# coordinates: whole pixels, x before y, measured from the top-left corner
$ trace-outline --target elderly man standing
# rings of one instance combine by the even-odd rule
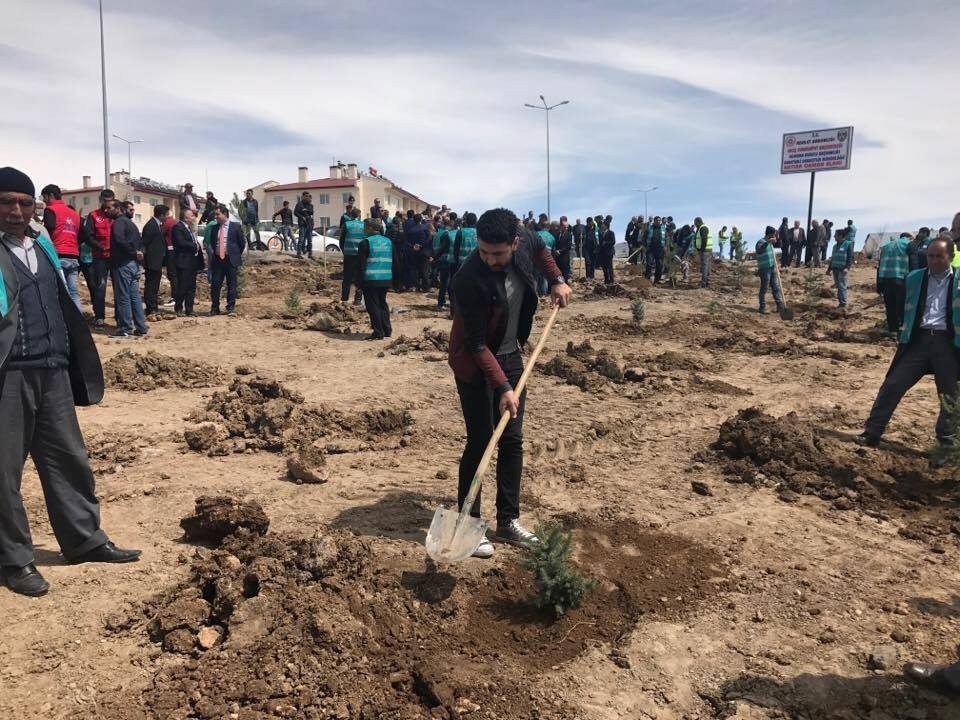
[[[103,375],[97,350],[83,318],[69,294],[52,242],[28,230],[36,192],[32,181],[18,169],[0,167],[0,388],[0,547],[0,573],[6,586],[16,593],[31,596],[45,595],[50,586],[35,567],[31,535],[20,490],[25,457],[29,454],[34,461],[44,493],[48,515],[61,550],[68,563],[137,561],[141,551],[118,549],[100,528],[99,506],[94,489],[94,479],[73,405],[97,404],[103,396]]]

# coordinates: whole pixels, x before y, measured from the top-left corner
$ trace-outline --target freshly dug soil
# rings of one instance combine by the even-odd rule
[[[449,348],[449,335],[446,331],[433,329],[428,327],[423,329],[420,335],[412,338],[401,335],[390,343],[386,348],[388,352],[394,355],[406,354],[412,351],[447,352]]]
[[[741,411],[722,424],[715,448],[718,460],[731,482],[774,486],[781,500],[794,503],[800,495],[814,495],[832,503],[836,510],[857,510],[876,517],[898,520],[902,524],[901,535],[934,543],[948,540],[955,543],[960,532],[960,481],[952,477],[948,469],[932,470],[921,453],[886,448],[866,449],[813,426],[794,413],[776,419],[754,406]]]
[[[221,369],[203,362],[186,358],[177,358],[150,351],[141,355],[126,348],[108,360],[103,367],[106,384],[113,388],[136,391],[148,391],[166,387],[189,388],[198,388],[214,386],[223,382],[224,374]]]
[[[227,538],[221,550],[201,553],[194,561],[190,578],[149,602],[126,619],[108,621],[109,630],[144,632],[167,653],[190,655],[188,662],[169,662],[144,690],[105,695],[99,703],[101,717],[111,720],[156,717],[222,718],[234,713],[238,718],[281,717],[371,719],[458,718],[475,712],[477,718],[568,719],[577,712],[536,687],[535,676],[573,658],[597,641],[613,644],[638,621],[681,618],[725,588],[726,569],[719,553],[682,538],[645,531],[630,523],[583,520],[575,528],[576,562],[601,582],[583,605],[554,622],[527,601],[533,590],[530,575],[511,561],[478,574],[452,574],[429,567],[424,571],[381,565],[370,540],[329,529],[308,539],[286,536],[256,536],[243,531]]]
[[[180,524],[188,540],[219,545],[226,537],[235,533],[241,528],[258,535],[266,534],[269,525],[269,520],[259,503],[231,496],[201,496],[196,499],[194,514],[180,520]]]
[[[92,435],[85,438],[85,444],[94,475],[111,473],[138,460],[141,455],[141,448],[147,444],[146,440],[138,436],[121,432],[102,435]]]

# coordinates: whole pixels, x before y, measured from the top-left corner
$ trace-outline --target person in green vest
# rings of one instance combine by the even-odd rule
[[[723,257],[724,249],[726,242],[728,238],[728,230],[725,224],[721,229],[718,234],[718,242],[719,256],[721,260]]]
[[[694,248],[699,252],[701,275],[700,288],[708,288],[713,251],[713,237],[708,226],[705,225],[700,217],[696,217],[694,221],[695,232],[694,239]]]
[[[933,373],[938,395],[956,397],[960,347],[960,294],[955,273],[950,265],[954,250],[953,241],[939,238],[932,242],[927,251],[927,268],[913,271],[906,277],[904,316],[897,350],[865,424],[863,433],[856,438],[857,443],[873,447],[878,444],[897,406],[906,393],[926,375]],[[947,414],[942,405],[935,429],[937,438],[942,443],[952,440]]]
[[[837,291],[839,308],[846,310],[848,300],[847,289],[847,282],[849,270],[852,266],[854,256],[853,241],[843,229],[836,231],[834,251],[827,269],[828,274],[832,273]]]
[[[743,258],[743,242],[742,231],[738,230],[737,226],[733,226],[731,233],[729,259],[732,260],[736,259],[738,262],[742,262]]]
[[[358,257],[359,242],[365,238],[364,223],[360,220],[361,212],[359,208],[353,207],[350,212],[350,219],[344,220],[342,233],[340,239],[340,245],[343,256],[343,275],[341,289],[341,301],[346,302],[349,298],[351,284],[357,284],[357,289],[354,298],[354,305],[362,305],[362,292],[358,283],[359,276],[358,271],[359,264]]]
[[[850,241],[852,246],[854,244],[858,230],[852,219],[848,219],[847,223],[847,227],[844,235],[844,239]]]
[[[758,241],[756,245],[757,274],[760,280],[759,301],[759,313],[763,315],[766,311],[766,296],[768,287],[771,289],[778,312],[784,307],[784,300],[777,270],[775,266],[777,261],[774,251],[774,247],[778,234],[776,229],[771,226],[767,226],[765,231],[764,238]]]
[[[393,283],[394,273],[398,270],[397,261],[398,254],[394,243],[382,233],[382,224],[380,218],[370,218],[363,222],[364,232],[367,236],[359,241],[357,249],[358,268],[357,279],[358,288],[362,290],[362,294],[372,327],[372,334],[367,338],[373,340],[388,338],[392,336],[392,326],[390,318],[390,309],[387,302],[387,294]]]
[[[905,297],[905,280],[910,271],[908,253],[909,244],[912,239],[910,233],[904,231],[898,239],[891,238],[880,250],[876,282],[877,292],[882,295],[885,305],[888,334],[894,338],[902,325]]]
[[[548,216],[542,213],[538,216],[537,233],[553,256],[556,262],[556,254],[555,250],[556,242],[556,238],[550,230],[550,224]],[[548,291],[548,285],[546,280],[539,272],[535,272],[538,292],[539,296],[545,296]]]
[[[446,306],[447,299],[450,288],[450,280],[454,270],[454,260],[455,240],[458,230],[458,216],[456,212],[449,212],[446,222],[446,226],[439,229],[434,237],[433,244],[438,270],[439,285],[437,310],[443,310]],[[449,293],[452,317],[452,293]]]

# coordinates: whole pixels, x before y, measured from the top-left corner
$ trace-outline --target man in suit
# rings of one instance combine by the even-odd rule
[[[134,207],[133,202],[123,201],[121,210],[116,216],[112,225],[110,243],[111,250],[110,261],[111,274],[118,327],[112,337],[125,338],[132,335],[145,336],[148,331],[139,285],[141,272],[140,263],[143,259],[143,247],[140,233],[133,221]]]
[[[174,226],[171,233],[174,247],[174,260],[177,276],[177,294],[175,298],[175,311],[178,316],[186,315],[193,316],[196,290],[196,273],[204,267],[202,248],[195,234],[196,214],[191,210],[187,209],[181,211],[180,221]]]
[[[142,233],[143,247],[143,265],[145,276],[144,301],[146,306],[146,311],[149,320],[158,320],[157,315],[159,311],[159,300],[158,296],[163,268],[165,264],[167,247],[163,231],[163,225],[170,210],[166,205],[159,204],[154,207],[153,216],[145,225]]]
[[[791,243],[787,217],[783,217],[782,222],[778,229],[778,241],[781,252],[781,267],[789,267],[791,260]]]
[[[234,317],[237,294],[237,278],[245,245],[241,229],[229,220],[229,212],[226,206],[221,205],[216,209],[214,217],[218,225],[214,230],[209,261],[212,273],[211,288],[211,315],[219,315],[221,290],[225,278],[227,287],[226,309],[228,316]]]
[[[141,551],[117,549],[100,527],[99,506],[94,487],[94,480],[74,406],[96,404],[102,399],[104,384],[99,356],[85,320],[71,298],[53,245],[45,235],[38,235],[29,228],[35,193],[33,182],[21,170],[0,167],[0,388],[0,548],[0,578],[11,591],[32,597],[45,594],[50,586],[35,567],[33,546],[21,492],[24,459],[30,454],[40,479],[49,519],[64,558],[71,563],[102,562],[131,562],[138,559]]]
[[[795,260],[795,266],[798,267],[800,266],[804,248],[806,244],[806,234],[803,228],[801,228],[799,220],[794,220],[794,226],[789,231],[789,239],[791,260]]]

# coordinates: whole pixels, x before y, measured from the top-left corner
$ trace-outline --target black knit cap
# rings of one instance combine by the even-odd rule
[[[0,169],[0,192],[13,192],[22,193],[34,198],[35,194],[35,186],[28,176],[21,171],[12,167],[7,166]]]

